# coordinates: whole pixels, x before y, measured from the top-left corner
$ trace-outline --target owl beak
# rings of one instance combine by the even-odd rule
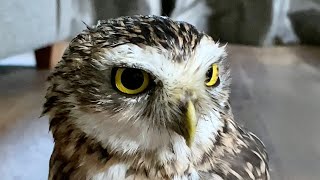
[[[191,100],[189,100],[186,105],[185,119],[185,123],[183,123],[185,127],[183,127],[184,131],[182,131],[182,135],[186,141],[186,144],[190,147],[192,144],[194,140],[196,129],[196,125],[197,123],[196,118],[196,114],[194,105]]]
[[[193,142],[194,142],[197,124],[198,119],[197,118],[196,110],[194,104],[194,103],[197,99],[197,95],[193,92],[189,90],[188,92],[188,90],[181,93],[179,93],[177,97],[179,103],[179,107],[181,111],[181,116],[175,121],[171,121],[170,125],[169,125],[172,130],[184,138],[187,146],[191,147]]]

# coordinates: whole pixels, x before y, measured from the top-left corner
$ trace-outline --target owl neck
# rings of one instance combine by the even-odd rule
[[[194,161],[191,159],[200,159],[204,152],[214,146],[215,140],[218,132],[223,130],[223,128],[227,126],[225,121],[220,119],[212,120],[207,120],[203,119],[198,122],[194,143],[189,147],[187,146],[183,137],[172,131],[165,129],[148,128],[148,126],[144,124],[139,124],[133,125],[128,128],[123,127],[121,130],[112,132],[112,134],[105,134],[101,137],[102,133],[96,133],[96,139],[110,152],[125,157],[131,157],[136,159],[138,154],[143,159],[148,157],[148,158],[156,159],[156,162],[160,162],[164,163],[168,161],[176,160],[182,164],[190,164],[187,162]],[[104,132],[108,132],[107,128]]]
[[[167,174],[174,173],[182,174],[189,168],[190,164],[196,164],[201,161],[205,153],[214,148],[216,139],[219,135],[219,132],[228,127],[228,120],[224,120],[222,115],[219,120],[213,120],[209,121],[204,119],[199,121],[197,127],[197,133],[194,142],[191,147],[187,146],[184,139],[178,134],[162,129],[145,129],[143,124],[132,126],[129,128],[118,131],[113,131],[114,134],[106,134],[107,130],[103,131],[85,128],[81,126],[74,124],[74,118],[66,128],[54,126],[53,131],[61,131],[65,132],[63,136],[59,133],[54,135],[57,143],[65,141],[65,138],[59,140],[58,137],[66,137],[70,131],[73,137],[77,138],[72,140],[81,146],[80,149],[87,149],[87,156],[93,156],[98,155],[101,162],[106,163],[107,161],[116,159],[117,163],[122,163],[129,164],[127,168],[130,169],[136,169],[151,168],[155,169],[159,168],[159,164],[162,164]],[[71,143],[70,147],[75,148]],[[78,149],[74,149],[75,154]],[[87,118],[85,122],[89,122]],[[62,148],[66,150],[70,148]]]
[[[215,114],[198,120],[198,122],[194,141],[190,147],[187,146],[183,137],[170,130],[163,128],[153,128],[144,122],[136,122],[132,124],[124,126],[118,122],[112,121],[105,121],[105,117],[92,115],[88,116],[78,116],[79,118],[72,120],[73,124],[84,134],[97,142],[111,154],[113,154],[125,157],[134,157],[138,154],[145,156],[156,158],[158,160],[163,162],[171,159],[167,157],[175,158],[182,162],[186,162],[193,158],[196,159],[200,158],[206,150],[212,148],[214,145],[216,137],[219,131],[222,131],[227,125],[225,118],[232,118],[232,116],[228,114],[224,114],[220,113],[219,115]],[[104,121],[98,128],[96,125],[97,120]]]

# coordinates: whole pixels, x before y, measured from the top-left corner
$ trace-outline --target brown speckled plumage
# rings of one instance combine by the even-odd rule
[[[167,18],[154,16],[133,16],[131,17],[122,17],[105,21],[100,21],[95,27],[89,27],[72,40],[62,59],[48,79],[49,84],[43,113],[50,116],[50,130],[54,136],[55,146],[51,157],[49,179],[53,180],[70,179],[85,180],[116,179],[122,176],[120,170],[125,169],[125,179],[188,179],[192,180],[201,179],[224,179],[228,180],[239,179],[256,179],[269,180],[268,158],[264,146],[257,137],[234,122],[229,101],[229,87],[230,83],[229,70],[225,60],[225,54],[221,53],[216,61],[220,68],[220,82],[217,86],[209,89],[199,90],[198,96],[194,101],[199,120],[198,125],[205,121],[212,121],[217,130],[207,133],[207,144],[201,144],[199,139],[189,150],[179,135],[173,132],[178,132],[183,114],[184,101],[175,100],[168,90],[176,92],[181,90],[172,86],[180,81],[167,82],[161,74],[154,73],[151,69],[136,62],[132,63],[118,60],[114,49],[123,45],[128,45],[129,52],[125,52],[126,58],[138,51],[158,53],[167,59],[164,66],[159,67],[159,72],[169,75],[176,73],[165,69],[166,64],[184,65],[190,63],[203,39],[207,42],[214,42],[209,36],[196,30],[193,26],[186,23],[173,21]],[[138,96],[128,96],[115,91],[111,85],[110,73],[113,66],[126,67],[126,66],[142,68],[154,74],[155,84],[152,89]],[[145,132],[143,126],[148,129],[146,133],[158,134],[161,138],[149,142],[147,136],[145,142],[157,148],[146,147],[134,137]],[[104,128],[108,128],[113,123],[124,124],[124,126],[115,126],[116,137],[104,136]],[[202,64],[195,65],[195,73],[201,74]],[[111,169],[116,167],[119,176],[110,176]],[[191,91],[186,90],[186,97],[191,98]],[[126,137],[125,130],[132,134],[132,137]],[[121,141],[128,141],[127,146],[122,146]],[[168,157],[162,156],[161,147]],[[125,50],[120,49],[116,52],[121,54]],[[107,57],[115,59],[106,59],[106,53],[111,53]],[[110,142],[113,137],[118,143]],[[208,118],[213,116],[216,120],[208,120]],[[188,83],[182,77],[181,82]],[[136,127],[137,122],[141,124]]]

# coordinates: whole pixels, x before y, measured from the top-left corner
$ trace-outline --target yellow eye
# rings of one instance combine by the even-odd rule
[[[140,93],[147,89],[148,85],[149,87],[150,79],[149,74],[142,70],[133,68],[114,68],[112,71],[112,78],[114,86],[121,92],[127,94],[132,95]]]
[[[218,66],[217,64],[213,64],[211,68],[208,71],[206,75],[207,76],[206,85],[206,86],[210,87],[213,86],[218,85],[220,81],[219,80],[219,73]]]

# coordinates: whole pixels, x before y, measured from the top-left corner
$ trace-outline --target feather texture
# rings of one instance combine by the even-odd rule
[[[151,16],[130,16],[117,18],[99,22],[96,26],[88,28],[72,40],[62,59],[48,79],[49,86],[47,92],[43,113],[50,116],[50,128],[55,142],[55,146],[51,157],[49,180],[74,179],[94,180],[115,179],[164,179],[187,180],[226,179],[258,179],[265,180],[269,179],[268,158],[264,145],[257,137],[237,124],[234,120],[229,102],[230,84],[230,74],[226,56],[225,47],[220,45],[207,35],[197,30],[191,25],[184,22],[177,22],[165,17]],[[112,79],[111,72],[113,67],[137,68],[146,71],[152,78],[154,86],[144,93],[137,95],[124,95],[112,87]],[[192,102],[194,106],[192,117],[197,120],[194,139],[192,145],[187,144],[180,132],[185,122],[184,115],[187,102]],[[215,63],[219,68],[219,83],[213,87],[207,87],[205,83],[207,71]]]

